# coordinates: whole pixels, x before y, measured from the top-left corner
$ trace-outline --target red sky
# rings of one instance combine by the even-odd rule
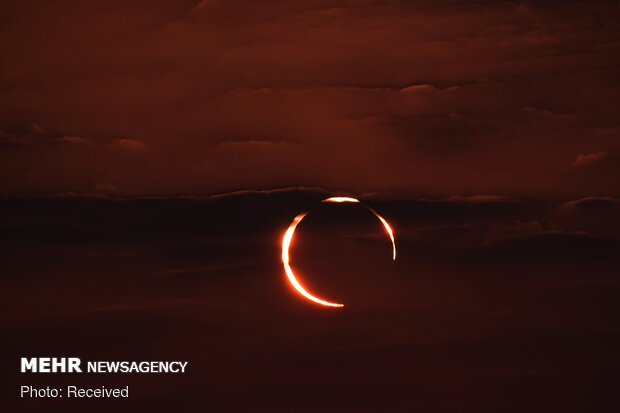
[[[0,321],[6,349],[0,355],[0,377],[10,411],[111,411],[109,402],[17,398],[18,385],[131,385],[132,398],[112,407],[119,411],[326,411],[426,411],[443,412],[604,411],[617,404],[620,331],[620,222],[620,4],[616,1],[533,1],[209,0],[37,1],[0,2],[0,252],[2,281]],[[190,371],[185,376],[49,376],[22,376],[15,367],[24,355],[80,356],[84,360],[190,360]],[[313,293],[347,303],[343,312],[329,312],[308,303],[288,286],[280,260],[282,235],[294,216],[309,210],[291,251],[296,272]],[[391,246],[376,218],[319,201],[348,190],[387,218],[395,231],[399,259],[391,262]]]
[[[0,195],[100,194],[125,196],[191,194],[304,185],[357,192],[542,194],[578,197],[617,195],[620,181],[619,65],[620,61],[620,9],[617,2],[555,2],[375,1],[150,1],[34,1],[4,2],[0,7]]]

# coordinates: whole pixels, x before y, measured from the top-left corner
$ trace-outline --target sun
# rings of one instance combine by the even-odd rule
[[[291,246],[296,228],[307,214],[305,212],[296,216],[285,232],[282,241],[282,261],[287,278],[292,287],[300,294],[307,299],[317,304],[328,307],[344,307],[344,304],[329,301],[315,296],[306,290],[297,279],[290,265],[289,250]],[[393,230],[386,220],[373,209],[367,206],[364,206],[378,218],[383,225],[392,243],[392,260],[396,261],[396,247]],[[345,203],[360,203],[359,199],[348,197],[332,197],[322,200],[322,202]]]

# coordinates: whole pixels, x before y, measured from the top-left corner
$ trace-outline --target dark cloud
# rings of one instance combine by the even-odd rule
[[[567,260],[575,261],[579,260],[600,259],[617,261],[620,251],[620,239],[580,233],[550,231],[543,233],[528,236],[502,239],[494,242],[484,251],[503,260],[507,255],[518,256],[529,255],[545,260]]]
[[[588,153],[580,153],[572,164],[572,168],[566,175],[567,178],[573,181],[575,187],[579,187],[584,188],[583,192],[588,195],[601,197],[617,193],[620,187],[616,178],[620,172],[620,151],[608,149],[607,150]]]
[[[0,359],[2,380],[15,388],[25,379],[14,367],[23,354],[71,354],[87,360],[187,359],[191,368],[184,376],[117,375],[28,375],[30,385],[130,386],[132,396],[118,411],[206,408],[219,411],[313,411],[445,411],[464,410],[520,412],[535,404],[576,412],[592,406],[601,411],[616,399],[615,371],[608,366],[618,364],[618,238],[549,227],[548,218],[566,209],[593,215],[616,208],[616,198],[589,198],[558,205],[512,197],[483,195],[417,199],[375,194],[362,199],[394,224],[399,255],[396,262],[390,261],[390,246],[379,223],[359,205],[322,204],[326,191],[296,187],[283,190],[238,191],[215,196],[131,198],[82,197],[6,199],[0,204],[0,257],[3,263],[2,326],[6,338]],[[279,243],[285,228],[299,211],[312,211],[296,236],[293,265],[305,282],[326,296],[346,299],[347,308],[337,313],[308,304],[290,290],[281,268]],[[15,411],[108,410],[109,405],[37,399],[28,404],[8,390],[4,403]],[[305,402],[310,387],[313,400]]]
[[[556,219],[564,227],[573,231],[579,231],[593,234],[620,237],[620,201],[612,197],[590,197],[564,203],[555,210]]]

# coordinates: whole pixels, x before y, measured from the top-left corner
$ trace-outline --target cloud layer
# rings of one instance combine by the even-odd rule
[[[272,1],[259,5],[248,1],[177,2],[162,0],[110,2],[93,7],[74,1],[32,1],[2,6],[0,78],[4,89],[0,97],[0,190],[6,195],[86,191],[105,182],[116,186],[121,195],[200,193],[294,185],[317,185],[360,192],[381,190],[456,193],[500,193],[537,192],[604,196],[618,190],[618,171],[585,171],[578,167],[597,155],[618,150],[618,84],[616,76],[620,33],[617,4],[608,2],[567,3],[558,8],[547,2],[415,2],[347,2]]]

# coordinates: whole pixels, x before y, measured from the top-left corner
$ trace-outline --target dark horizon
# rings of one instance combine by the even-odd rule
[[[351,206],[328,205],[318,214],[322,192],[286,191],[273,193],[248,193],[210,199],[145,199],[123,200],[90,199],[6,200],[0,204],[3,274],[2,323],[6,339],[2,362],[6,406],[23,411],[107,411],[166,410],[261,411],[459,411],[470,408],[479,411],[613,411],[620,336],[617,328],[620,255],[619,226],[609,226],[619,209],[613,201],[589,200],[557,206],[497,197],[458,198],[439,200],[366,200],[394,227],[399,257],[392,263],[389,242],[376,220]],[[188,373],[178,376],[156,375],[18,374],[19,356],[76,356],[86,360],[189,360]],[[22,383],[33,385],[131,386],[131,397],[126,400],[19,399],[14,390]],[[286,282],[279,255],[282,235],[293,217],[304,210],[311,213],[300,226],[292,252],[293,265],[302,282],[318,295],[344,300],[344,309],[327,309],[304,300]]]

